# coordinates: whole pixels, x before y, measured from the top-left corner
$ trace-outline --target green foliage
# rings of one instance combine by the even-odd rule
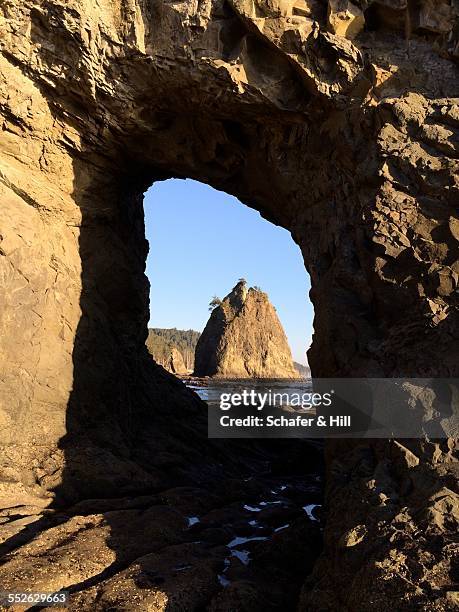
[[[170,355],[172,347],[164,338],[156,333],[155,330],[149,329],[148,337],[146,343],[148,349],[151,354],[157,362],[161,364],[165,364]]]
[[[247,282],[245,278],[242,277],[238,279],[238,283],[241,283],[245,285],[247,284]]]
[[[253,290],[258,292],[262,292],[262,289],[258,286],[253,286],[252,288]]]
[[[200,336],[199,332],[192,330],[179,330],[175,328],[168,329],[154,328],[148,330],[148,337],[146,343],[148,350],[156,361],[164,366],[170,356],[172,348],[176,348],[182,354],[185,365],[188,369],[192,369],[194,365],[194,353],[197,342]]]
[[[221,305],[222,302],[221,299],[214,295],[212,299],[209,304],[209,311],[213,311],[216,308]]]

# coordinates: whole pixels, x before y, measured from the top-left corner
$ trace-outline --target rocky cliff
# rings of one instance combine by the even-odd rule
[[[156,362],[165,368],[170,372],[176,374],[185,374],[193,371],[194,363],[194,350],[200,334],[192,330],[162,329],[157,328],[148,330],[148,336],[146,341],[146,345],[150,353]]]
[[[176,374],[184,374],[188,372],[184,362],[182,354],[174,347],[172,347],[168,356],[164,363],[161,364],[170,372]]]
[[[302,378],[310,378],[311,376],[311,372],[309,366],[296,362],[294,362],[294,366],[297,371]]]
[[[458,258],[458,6],[456,0],[301,0],[283,1],[215,0],[172,2],[161,0],[3,0],[0,4],[0,237],[0,489],[2,534],[12,552],[0,564],[2,589],[51,591],[69,586],[77,595],[74,610],[127,609],[137,600],[154,609],[266,609],[264,593],[278,582],[284,554],[294,551],[291,566],[311,570],[300,553],[310,549],[307,528],[298,530],[287,544],[278,533],[277,572],[265,576],[259,598],[247,582],[239,583],[239,604],[228,602],[235,590],[220,585],[214,556],[183,540],[189,511],[208,512],[208,538],[216,542],[215,512],[226,522],[217,490],[221,482],[233,501],[241,500],[227,476],[240,473],[241,450],[208,441],[201,403],[176,380],[154,364],[145,347],[148,316],[148,285],[144,275],[147,247],[143,223],[142,194],[155,181],[175,177],[198,179],[233,195],[291,233],[300,247],[311,278],[316,330],[308,358],[314,376],[393,376],[450,377],[459,375]],[[327,486],[323,556],[303,591],[300,610],[448,610],[457,605],[457,440],[419,440],[326,444]],[[257,482],[238,480],[241,492]],[[176,570],[185,558],[192,568]],[[296,461],[297,471],[309,462]]]
[[[245,282],[238,282],[232,290],[212,312],[208,322],[196,346],[194,375],[199,376],[211,376],[227,378],[297,378],[299,375],[293,364],[292,356],[285,333],[274,308],[270,302],[266,293],[253,288],[247,289]]]

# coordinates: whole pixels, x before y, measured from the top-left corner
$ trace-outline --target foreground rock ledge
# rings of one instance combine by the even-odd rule
[[[212,483],[230,453],[207,442],[199,402],[149,360],[145,347],[147,315],[146,245],[143,228],[142,193],[152,182],[174,176],[198,179],[234,195],[272,221],[288,229],[301,248],[312,282],[311,296],[316,312],[314,342],[308,358],[315,376],[458,376],[458,144],[457,4],[453,2],[311,2],[274,4],[244,2],[165,3],[135,0],[101,2],[5,0],[0,7],[0,113],[1,266],[0,381],[1,500],[3,506],[68,505],[84,498],[129,496],[182,483]],[[457,549],[451,536],[457,531],[457,448],[453,442],[407,442],[328,445],[328,498],[324,556],[302,591],[301,610],[379,610],[392,609],[448,610],[458,602],[452,559]]]

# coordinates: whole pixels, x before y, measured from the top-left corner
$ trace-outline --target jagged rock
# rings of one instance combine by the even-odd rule
[[[428,0],[423,2],[419,3],[418,11],[416,16],[415,27],[440,34],[445,34],[451,31],[455,24],[456,19],[459,17],[459,6],[453,0],[453,4],[447,0],[434,1]]]
[[[314,376],[395,376],[446,377],[459,375],[457,198],[458,194],[458,45],[457,3],[419,1],[390,15],[385,2],[356,2],[370,22],[352,42],[328,31],[327,2],[319,0],[295,4],[207,1],[98,0],[6,0],[0,4],[0,195],[2,206],[0,237],[0,490],[2,507],[41,508],[101,496],[111,498],[204,483],[211,489],[240,453],[208,441],[203,406],[179,381],[154,364],[145,347],[148,310],[142,196],[151,183],[171,177],[195,178],[235,196],[293,234],[310,272],[315,313],[314,338],[308,357]],[[404,442],[420,464],[405,467],[387,440],[327,444],[328,478],[323,556],[303,589],[301,610],[450,610],[454,599],[456,521],[444,518],[457,501],[457,440]],[[93,549],[85,549],[85,529],[92,538],[91,519],[79,519],[48,534],[26,546],[12,535],[9,544],[19,549],[1,565],[3,590],[78,583],[82,590],[77,608],[97,609],[97,575],[115,560],[106,540],[117,541],[134,514],[119,521],[109,514],[94,519],[101,531]],[[364,523],[368,533],[356,546],[339,548],[342,535]],[[72,562],[75,529],[83,540],[81,569]],[[129,585],[133,597],[143,593],[134,567]],[[433,537],[425,530],[431,509],[436,511]],[[113,590],[107,591],[107,607],[115,605]],[[39,545],[52,550],[45,561]]]
[[[188,372],[188,370],[185,365],[183,357],[181,353],[176,347],[164,342],[160,347],[155,347],[154,334],[149,334],[146,344],[149,351],[156,362],[162,366],[168,371],[174,374],[184,374]]]
[[[186,373],[187,371],[183,358],[180,352],[176,348],[172,348],[167,370],[168,369],[170,372],[179,374],[182,373]]]
[[[212,376],[226,378],[298,378],[299,374],[294,366],[291,353],[286,336],[275,310],[266,293],[253,288],[247,289],[245,282],[239,282],[218,306],[212,312],[208,322],[197,343],[195,355],[195,376]]]
[[[184,374],[189,373],[193,370],[194,360],[194,350],[200,334],[193,330],[178,330],[175,328],[168,329],[156,328],[149,328],[146,343],[147,348],[155,361],[170,372],[176,374]]]
[[[348,0],[328,0],[328,21],[330,29],[332,33],[352,40],[362,31],[365,24],[365,19],[363,13],[360,8]]]
[[[455,239],[459,242],[459,222],[458,218],[450,217],[449,222],[449,226],[451,233]]]
[[[165,369],[174,374],[184,374],[188,372],[184,362],[183,357],[179,350],[172,346],[169,353],[166,358],[161,361],[157,360]]]

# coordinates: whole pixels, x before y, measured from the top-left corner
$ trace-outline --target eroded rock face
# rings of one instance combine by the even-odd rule
[[[87,497],[130,495],[179,482],[211,481],[217,471],[212,459],[223,452],[207,443],[201,403],[151,361],[144,346],[148,316],[142,193],[155,180],[176,176],[198,179],[233,194],[271,220],[289,229],[301,248],[312,282],[311,296],[315,309],[315,334],[309,360],[314,376],[458,375],[458,313],[457,150],[459,122],[457,62],[458,48],[457,2],[354,1],[365,18],[365,26],[352,41],[330,26],[335,4],[317,0],[279,3],[238,0],[172,3],[143,0],[59,1],[5,0],[0,7],[0,98],[1,282],[0,359],[0,497],[3,503],[33,507]],[[446,509],[457,503],[456,444],[423,443],[411,450],[420,463],[397,470],[390,443],[364,442],[361,456],[347,445],[329,447],[328,508],[324,559],[328,561],[328,580],[320,584],[320,572],[304,592],[303,609],[365,609],[370,597],[383,609],[398,607],[401,588],[407,592],[405,604],[424,609],[449,609],[454,579]],[[435,537],[425,542],[440,542],[434,562],[411,563],[425,554],[417,534],[435,509]],[[391,552],[396,530],[414,534],[410,549],[403,550],[404,537]],[[403,586],[395,589],[389,578],[401,568],[401,554],[406,556]],[[377,510],[388,502],[373,501],[382,491],[391,501],[390,512]],[[358,566],[358,579],[341,580]]]
[[[173,348],[172,347],[169,364],[167,369],[173,373],[179,374],[187,372],[182,355],[177,349]]]
[[[253,288],[247,289],[245,282],[239,282],[218,306],[213,311],[196,347],[194,375],[230,378],[298,378],[286,336],[275,310],[266,293]]]
[[[161,359],[154,355],[154,353],[151,349],[151,347],[149,347],[150,352],[152,352],[152,355],[157,364],[158,363],[168,371],[174,374],[184,374],[188,372],[184,362],[183,357],[181,353],[178,349],[174,347],[170,347],[170,349],[166,355],[162,355]]]

